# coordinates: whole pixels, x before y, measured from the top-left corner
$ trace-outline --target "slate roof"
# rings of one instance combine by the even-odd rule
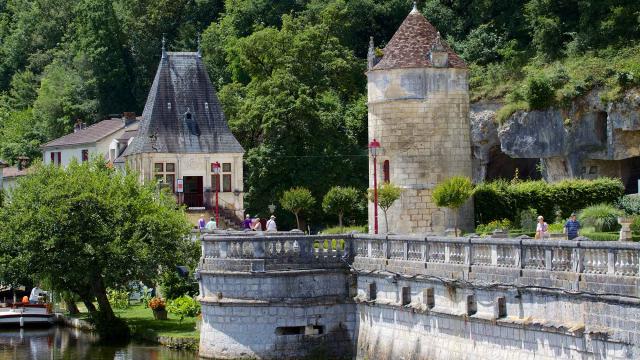
[[[196,52],[164,52],[146,102],[138,133],[122,156],[151,152],[168,153],[244,153],[244,149],[230,131],[215,91],[200,57]]]
[[[6,167],[8,168],[4,168],[3,175],[4,178],[12,178],[27,175],[27,174],[29,170],[25,168],[21,170],[16,167]]]
[[[431,24],[427,20],[415,7],[409,14],[398,29],[383,51],[384,54],[382,58],[372,70],[382,70],[400,68],[433,67],[428,55],[431,49],[436,42],[438,35],[437,29]],[[456,68],[466,68],[464,61],[447,45],[443,43],[444,48],[448,54],[449,67]]]
[[[104,120],[73,133],[60,137],[42,145],[42,148],[76,145],[96,142],[125,127],[125,125],[122,119],[111,119]]]

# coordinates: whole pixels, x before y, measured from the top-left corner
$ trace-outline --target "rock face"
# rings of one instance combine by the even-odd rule
[[[640,174],[639,160],[640,152],[640,90],[628,90],[619,101],[605,104],[601,100],[601,90],[595,89],[585,96],[574,101],[569,110],[551,108],[543,110],[515,112],[502,126],[496,127],[494,120],[496,111],[499,105],[493,104],[471,105],[472,142],[474,153],[474,181],[487,179],[487,166],[492,160],[492,146],[499,142],[501,152],[514,159],[541,159],[544,178],[550,181],[556,181],[564,178],[610,176],[623,178],[628,191],[637,191],[637,179]]]

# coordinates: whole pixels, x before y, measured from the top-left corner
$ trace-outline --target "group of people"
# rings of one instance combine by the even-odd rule
[[[243,222],[243,230],[248,231],[277,231],[277,226],[274,215],[270,216],[269,220],[262,218],[257,217],[252,219],[248,213]],[[201,231],[212,231],[217,229],[217,224],[214,217],[210,218],[209,222],[205,222],[204,216],[201,216],[198,222],[198,229]]]
[[[198,229],[201,231],[212,231],[217,229],[217,224],[214,217],[210,218],[209,222],[205,222],[204,216],[201,216],[199,220],[198,221]]]
[[[581,228],[581,224],[577,221],[576,217],[576,213],[572,213],[569,219],[564,225],[563,233],[567,235],[567,240],[573,240],[579,236],[579,229]],[[549,238],[549,226],[544,220],[544,216],[538,216],[537,220],[538,220],[535,237],[537,239],[545,239]]]
[[[257,217],[252,219],[249,214],[246,214],[245,218],[243,222],[243,231],[277,231],[277,225],[275,219],[276,217],[273,215],[270,216],[269,220],[262,218]]]

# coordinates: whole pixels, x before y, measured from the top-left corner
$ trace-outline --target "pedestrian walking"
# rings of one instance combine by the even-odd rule
[[[572,213],[568,221],[565,223],[564,228],[564,232],[567,236],[567,240],[572,240],[579,236],[579,229],[581,228],[581,224],[577,221],[576,216],[576,212]]]
[[[245,218],[243,221],[243,229],[246,230],[251,230],[252,228],[252,219],[251,219],[249,214],[246,214]]]
[[[201,231],[205,229],[206,223],[203,215],[201,215],[200,219],[198,221],[198,229]]]
[[[211,217],[209,222],[205,225],[205,230],[210,231],[216,230],[217,228],[217,224],[214,217]]]
[[[266,225],[267,231],[277,231],[277,225],[275,221],[275,216],[273,215],[272,214],[269,220]]]

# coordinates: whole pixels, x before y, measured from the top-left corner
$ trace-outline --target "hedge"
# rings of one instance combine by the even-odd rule
[[[562,218],[568,218],[571,212],[580,210],[588,206],[601,203],[615,203],[624,193],[624,187],[620,179],[603,178],[593,180],[577,179],[565,180],[555,183],[548,183],[544,181],[520,181],[510,182],[502,180],[478,184],[475,189],[474,196],[475,220],[477,224],[485,224],[494,220],[508,219],[514,222],[521,211],[530,208],[536,209],[538,213],[542,215],[551,223],[556,216],[555,210],[560,210]]]

